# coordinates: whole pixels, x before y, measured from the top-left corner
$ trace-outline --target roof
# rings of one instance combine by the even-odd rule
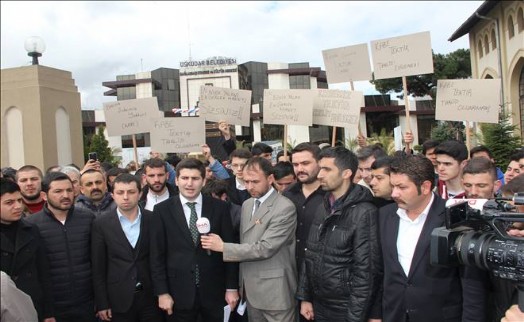
[[[451,35],[451,37],[447,40],[451,42],[461,37],[470,32],[470,31],[481,19],[476,15],[477,13],[480,15],[485,16],[497,5],[499,1],[493,0],[488,0],[483,2],[477,10]]]

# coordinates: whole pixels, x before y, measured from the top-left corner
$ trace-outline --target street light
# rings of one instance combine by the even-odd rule
[[[28,53],[28,57],[29,56],[33,58],[32,63],[32,65],[38,65],[38,57],[41,57],[46,48],[46,46],[42,38],[41,38],[37,36],[31,36],[25,40],[25,46],[24,44],[25,49]]]

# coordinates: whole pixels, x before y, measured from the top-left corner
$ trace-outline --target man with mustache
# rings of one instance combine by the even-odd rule
[[[26,165],[18,169],[16,173],[16,181],[20,187],[23,201],[29,213],[33,214],[41,210],[45,202],[41,195],[41,185],[43,176],[42,171],[38,168],[32,165]]]
[[[166,163],[162,160],[158,158],[152,158],[145,161],[143,166],[144,170],[143,178],[146,182],[146,187],[144,187],[139,203],[139,205],[143,207],[147,210],[152,211],[155,205],[163,201],[168,199],[178,193],[177,187],[170,184],[168,181],[170,175],[168,171]]]
[[[91,237],[91,226],[94,216],[92,212],[82,208],[74,207],[74,198],[73,185],[70,179],[66,174],[59,172],[51,172],[46,175],[42,182],[43,197],[46,203],[41,211],[29,217],[27,221],[37,226],[43,242],[49,262],[50,267],[51,287],[54,300],[55,316],[57,321],[85,322],[83,321],[95,322],[95,317],[91,273],[90,249]]]
[[[84,209],[91,211],[96,216],[114,211],[117,207],[111,195],[108,191],[105,175],[101,171],[90,169],[83,172],[80,178],[81,195],[77,199],[74,207]]]

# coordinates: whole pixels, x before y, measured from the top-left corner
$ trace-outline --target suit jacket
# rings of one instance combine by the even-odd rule
[[[200,281],[199,287],[201,305],[206,308],[222,307],[226,305],[225,298],[225,289],[238,289],[238,265],[234,263],[224,263],[220,253],[213,252],[209,255],[201,246],[200,242],[195,246],[185,217],[180,197],[177,195],[154,206],[151,242],[151,270],[155,296],[168,293],[173,297],[175,304],[175,309],[192,309],[195,302],[196,289],[195,276],[195,269],[198,264]],[[212,197],[203,196],[203,202],[201,216],[209,219],[211,228],[210,232],[219,235],[226,242],[233,242],[233,231],[228,204]]]
[[[252,211],[255,199],[251,198],[243,203],[240,228],[240,244],[224,243],[224,261],[240,261],[240,284],[251,305],[255,308],[266,310],[286,310],[296,305],[294,297],[297,289],[297,274],[295,258],[295,248],[296,210],[294,204],[287,198],[279,194],[275,191],[261,204],[251,218]]]
[[[24,220],[20,220],[17,224],[15,241],[14,245],[4,234],[0,234],[0,244],[1,254],[4,259],[0,261],[1,270],[8,274],[15,283],[16,287],[30,296],[37,312],[40,320],[45,318],[54,316],[54,310],[50,276],[49,263],[44,245],[37,227],[29,223]],[[11,258],[11,261],[4,260],[7,256]],[[7,267],[8,262],[12,264]]]
[[[408,276],[407,277],[398,259],[397,240],[400,219],[396,212],[398,208],[396,203],[385,206],[379,209],[379,228],[384,264],[384,274],[382,304],[383,322],[398,322],[407,321],[407,315],[410,322],[477,321],[485,321],[486,315],[486,273],[472,267],[446,267],[430,265],[430,242],[433,229],[444,225],[445,213],[445,200],[436,195],[435,196],[416,246]]]
[[[134,249],[130,244],[123,230],[116,210],[98,217],[94,221],[92,229],[92,270],[96,305],[97,311],[111,308],[113,312],[125,313],[130,309],[133,302],[136,283],[141,282],[143,286],[143,292],[148,292],[153,297],[152,285],[150,274],[149,252],[150,226],[152,212],[141,208],[140,234]]]

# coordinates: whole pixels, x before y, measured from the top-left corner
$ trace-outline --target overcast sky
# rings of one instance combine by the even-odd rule
[[[1,1],[1,69],[31,65],[31,60],[24,48],[24,41],[31,36],[41,36],[47,47],[39,64],[71,72],[81,94],[82,109],[101,109],[104,102],[113,101],[117,98],[102,96],[109,88],[102,86],[102,82],[116,80],[116,75],[129,74],[161,68],[179,68],[179,62],[190,59],[199,60],[214,56],[236,57],[239,64],[249,61],[296,63],[309,61],[311,67],[323,67],[322,50],[346,46],[423,31],[430,31],[433,50],[437,53],[448,53],[460,48],[469,48],[467,35],[451,43],[447,39],[481,5],[483,1],[340,1],[244,2],[165,1],[131,2],[121,1],[63,2],[41,1]],[[369,94],[373,91],[369,82],[355,82],[355,88]],[[330,88],[348,88],[347,83]]]

